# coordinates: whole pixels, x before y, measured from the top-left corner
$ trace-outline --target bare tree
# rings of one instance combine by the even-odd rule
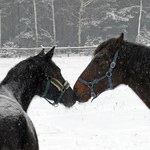
[[[55,18],[55,13],[54,4],[54,0],[52,0],[51,4],[52,12],[52,17],[53,27],[53,31],[54,41],[54,45],[56,45],[56,31]]]
[[[140,9],[139,16],[138,29],[137,38],[139,38],[140,37],[141,25],[142,11],[143,7],[142,0],[140,0]]]
[[[84,2],[84,0],[80,0],[80,7],[79,11],[78,15],[79,13],[78,18],[78,45],[81,46],[81,41],[82,27],[82,19],[85,6],[86,7],[94,1],[95,0],[89,0]]]
[[[2,22],[1,24],[1,18],[2,10],[0,10],[0,49],[2,44],[1,43],[1,38],[2,40],[1,35],[1,26]]]
[[[38,47],[38,40],[39,42],[38,35],[38,30],[37,19],[37,15],[36,2],[37,1],[33,0],[33,4],[34,12],[34,19],[35,33],[36,43],[36,47]]]
[[[50,18],[49,16],[50,21],[52,21],[53,35],[53,44],[56,45],[56,30],[55,17],[55,3],[54,5],[55,0],[42,0],[43,2],[44,3],[51,7],[50,16],[49,14]],[[50,26],[51,26],[51,25],[50,24]]]

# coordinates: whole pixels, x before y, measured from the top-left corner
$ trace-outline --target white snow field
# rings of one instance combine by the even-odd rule
[[[90,101],[86,103],[82,104],[76,103],[72,108],[68,109],[61,105],[56,108],[52,106],[42,98],[35,96],[29,108],[28,113],[33,122],[37,132],[40,146],[40,150],[150,150],[150,111],[129,87],[124,85],[122,85],[113,90],[104,92],[96,99],[91,103]],[[61,68],[64,78],[69,81],[72,87],[80,74],[90,61],[92,57],[88,56],[77,56],[67,57],[54,57],[54,62]],[[4,58],[0,58],[0,80],[3,79],[10,68],[23,59],[24,58],[19,59],[11,58],[8,59]]]

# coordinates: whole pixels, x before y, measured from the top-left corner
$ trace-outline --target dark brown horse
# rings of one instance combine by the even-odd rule
[[[70,87],[68,82],[64,80],[61,74],[61,71],[52,60],[52,58],[54,51],[54,46],[46,55],[43,49],[38,55],[29,58],[21,62],[14,67],[10,70],[5,78],[0,85],[0,150],[39,150],[37,137],[35,129],[31,121],[26,112],[31,101],[34,96],[37,95],[43,97],[49,101],[48,98],[54,102],[49,102],[53,105],[60,103],[64,104],[66,107],[70,107],[76,102],[75,95],[73,91]]]
[[[124,40],[124,35],[122,34],[119,36],[121,37],[109,39],[98,46],[94,53],[94,57],[93,58],[89,64],[80,76],[76,82],[74,86],[74,90],[80,102],[84,102],[88,101],[91,97],[95,98],[100,94],[108,89],[112,89],[121,84],[125,84],[130,86],[129,87],[133,89],[134,91],[141,99],[146,105],[149,109],[150,107],[150,48],[145,46],[125,41]]]

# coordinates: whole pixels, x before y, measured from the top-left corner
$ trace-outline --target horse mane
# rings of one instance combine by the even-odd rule
[[[127,51],[127,53],[131,54],[129,55],[134,55],[134,53],[141,53],[139,54],[144,55],[145,50],[146,51],[149,51],[150,54],[150,47],[148,47],[148,46],[137,43],[135,43],[123,40],[122,45],[119,46],[122,47],[120,46],[124,47],[122,49],[123,51]],[[115,46],[117,39],[118,38],[112,38],[110,39],[109,39],[101,43],[95,50],[93,54],[93,56],[97,55],[101,50],[105,48],[109,50],[109,51],[115,51],[115,52],[118,50],[115,50],[116,44]],[[113,49],[114,47],[114,50]]]
[[[28,71],[31,69],[29,68],[32,68],[35,61],[34,60],[31,56],[30,58],[28,58],[20,62],[8,71],[7,75],[6,76],[2,82],[1,81],[2,86],[4,84],[11,79],[12,80],[13,78],[17,78],[17,80],[21,80],[19,79],[24,77],[26,80],[26,77],[32,72]],[[20,72],[21,72],[24,71],[24,76],[19,76]]]

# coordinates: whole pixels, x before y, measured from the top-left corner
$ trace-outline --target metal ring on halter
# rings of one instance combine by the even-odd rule
[[[113,76],[112,75],[112,73],[108,71],[107,73],[106,71],[106,76],[109,77]]]
[[[96,98],[97,96],[94,91],[92,92],[91,93],[91,97]]]
[[[114,68],[116,65],[115,61],[114,63],[113,61],[110,65],[111,68]]]
[[[93,86],[92,82],[89,82],[88,85],[88,87],[92,88]]]

